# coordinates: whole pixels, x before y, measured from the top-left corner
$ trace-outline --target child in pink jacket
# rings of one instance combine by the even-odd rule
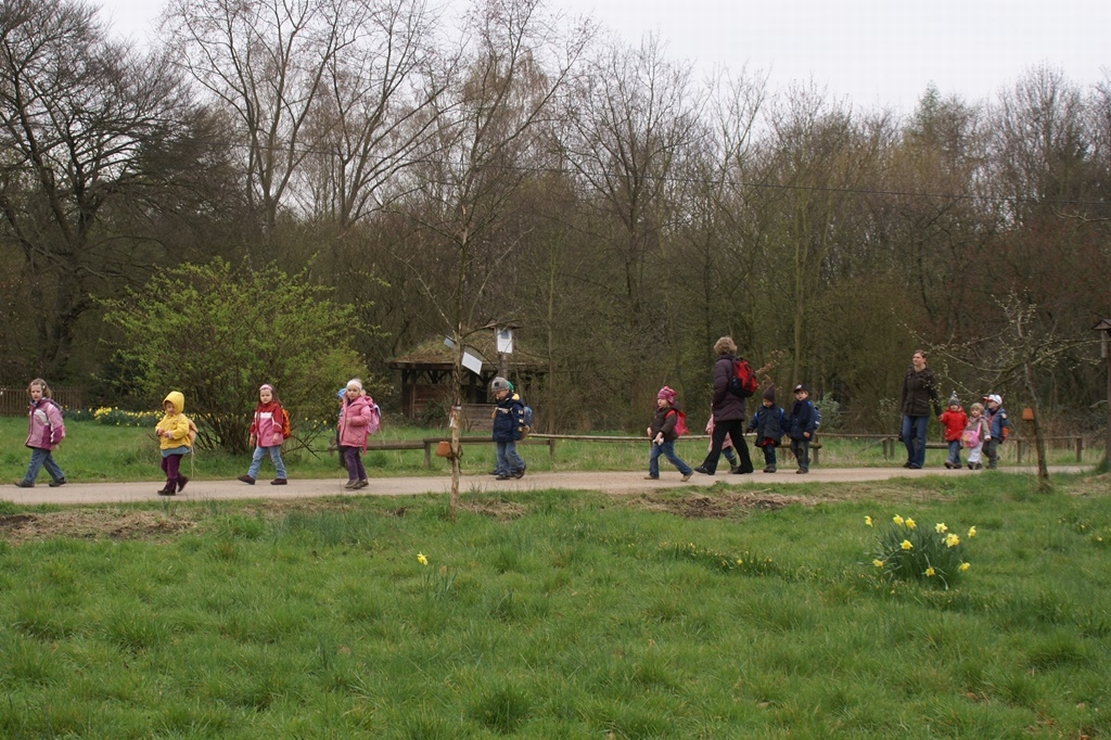
[[[30,400],[28,423],[28,435],[24,446],[31,448],[31,457],[25,476],[16,485],[23,488],[33,487],[41,467],[45,467],[51,478],[50,487],[57,487],[66,483],[64,473],[53,459],[52,452],[60,443],[65,436],[65,432],[62,414],[59,406],[52,400],[49,388],[45,380],[37,378],[30,382],[28,389]]]

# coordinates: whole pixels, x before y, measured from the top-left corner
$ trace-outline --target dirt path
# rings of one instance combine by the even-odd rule
[[[882,481],[897,478],[945,477],[987,474],[981,471],[935,469],[911,470],[900,468],[813,468],[808,475],[798,475],[790,469],[774,474],[730,475],[707,476],[698,474],[684,485],[676,471],[665,471],[659,481],[644,480],[644,471],[614,472],[538,472],[518,480],[498,481],[487,475],[465,475],[460,482],[460,494],[554,489],[589,490],[618,494],[649,492],[679,487],[707,488],[719,483],[746,488],[758,488],[785,484]],[[371,478],[369,486],[356,492],[345,491],[343,479],[291,479],[288,486],[272,486],[263,481],[253,486],[233,480],[193,480],[175,500],[294,499],[344,495],[401,495],[444,494],[450,492],[450,478],[443,475],[399,478]],[[125,503],[158,500],[159,482],[138,483],[71,483],[52,489],[44,483],[26,490],[10,484],[0,488],[0,500],[26,505],[49,504],[67,505]],[[1053,466],[1050,474],[1090,471],[1093,466]],[[1034,475],[1032,467],[1009,467],[1002,469],[1003,473]]]

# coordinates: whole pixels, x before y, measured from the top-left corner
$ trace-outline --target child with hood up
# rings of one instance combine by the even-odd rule
[[[180,463],[184,455],[190,453],[194,434],[192,423],[183,413],[185,400],[182,392],[172,391],[163,400],[164,417],[156,424],[155,433],[160,442],[161,458],[161,468],[166,475],[166,482],[163,488],[158,491],[158,495],[171,496],[182,490],[190,479],[180,473]]]

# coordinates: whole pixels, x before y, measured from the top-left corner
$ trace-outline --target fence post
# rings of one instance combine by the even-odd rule
[[[1078,464],[1082,462],[1083,440],[1083,436],[1078,436],[1075,438],[1076,456],[1076,460]]]

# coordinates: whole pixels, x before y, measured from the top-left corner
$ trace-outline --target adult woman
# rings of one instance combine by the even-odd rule
[[[908,369],[903,383],[901,401],[902,420],[900,436],[906,447],[908,457],[904,467],[912,469],[920,469],[925,465],[926,433],[932,405],[934,416],[940,416],[940,406],[933,373],[927,366],[925,353],[921,350],[916,350],[912,358],[912,364]]]
[[[714,423],[711,447],[703,463],[694,470],[700,473],[710,475],[715,474],[725,437],[729,436],[739,457],[740,464],[730,472],[748,474],[754,472],[747,444],[744,438],[745,406],[744,399],[730,392],[729,385],[737,350],[735,342],[728,336],[723,336],[714,344],[714,350],[718,357],[715,363],[713,373],[712,412]]]

